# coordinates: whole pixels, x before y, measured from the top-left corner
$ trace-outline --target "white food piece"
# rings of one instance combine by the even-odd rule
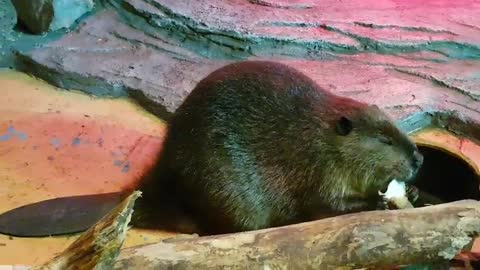
[[[401,197],[406,197],[406,189],[405,182],[400,182],[395,179],[393,179],[389,184],[385,193],[383,193],[379,192],[379,194],[384,196],[387,199],[389,199]]]
[[[413,206],[409,201],[406,194],[406,187],[405,182],[401,182],[394,179],[389,184],[385,193],[380,192],[379,190],[379,195],[383,196],[385,200],[392,202],[396,207],[400,209],[409,208],[413,208]]]

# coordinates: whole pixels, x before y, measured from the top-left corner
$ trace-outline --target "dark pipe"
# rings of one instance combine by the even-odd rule
[[[479,187],[480,181],[480,177],[471,165],[461,158],[451,154],[444,150],[434,148],[426,146],[419,146],[419,150],[424,156],[424,163],[417,175],[414,185],[420,190],[435,196],[445,202],[450,202],[465,199],[471,199],[480,200],[480,192]]]

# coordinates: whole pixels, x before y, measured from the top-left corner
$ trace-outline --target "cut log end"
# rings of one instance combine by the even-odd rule
[[[33,268],[34,269],[50,270],[63,269],[91,269],[112,269],[116,259],[125,240],[135,201],[142,193],[138,191],[134,191],[131,195],[124,199],[121,203],[89,230],[84,233],[64,251],[46,264]]]

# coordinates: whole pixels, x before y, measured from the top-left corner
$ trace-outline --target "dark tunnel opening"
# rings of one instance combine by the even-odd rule
[[[417,175],[414,185],[420,190],[434,196],[444,202],[450,202],[465,199],[471,199],[480,200],[480,191],[479,189],[480,177],[472,166],[468,162],[461,158],[444,150],[435,148],[428,146],[419,146],[419,149],[424,156],[424,163]]]

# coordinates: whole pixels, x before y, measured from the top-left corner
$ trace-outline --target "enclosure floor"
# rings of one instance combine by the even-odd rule
[[[21,73],[0,69],[0,213],[22,205],[61,196],[100,193],[116,191],[132,185],[142,172],[151,165],[155,153],[159,151],[164,132],[164,123],[149,114],[136,105],[125,99],[97,99],[80,93],[68,91],[59,91],[50,85]],[[16,238],[0,235],[0,265],[15,264],[32,265],[46,261],[71,243],[77,237],[23,238]],[[131,230],[126,241],[127,246],[154,241],[169,235],[168,233]]]
[[[71,91],[62,91],[24,74],[7,70],[0,70],[1,95],[0,100],[0,213],[22,205],[61,196],[100,193],[120,190],[134,184],[144,170],[150,166],[155,154],[160,150],[165,128],[165,124],[127,99],[105,99],[93,98],[83,94]],[[20,264],[25,265],[39,264],[51,258],[70,244],[77,237],[16,238],[0,235],[0,265]],[[414,136],[418,143],[440,145],[447,150],[464,158],[477,170],[480,166],[480,146],[466,139],[439,130],[426,130]],[[129,231],[125,246],[154,242],[174,234],[133,229]],[[480,252],[480,245],[474,245],[474,251]]]

